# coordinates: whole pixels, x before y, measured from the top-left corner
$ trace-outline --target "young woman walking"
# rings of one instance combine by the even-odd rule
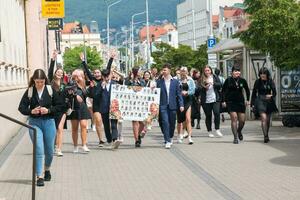
[[[44,181],[50,181],[51,177],[50,168],[52,163],[54,150],[54,144],[56,132],[55,122],[54,118],[56,113],[61,113],[63,109],[63,102],[61,102],[59,96],[56,91],[51,88],[51,86],[47,85],[48,79],[45,73],[42,69],[38,69],[34,71],[33,75],[30,79],[29,86],[22,98],[20,102],[18,110],[24,115],[29,116],[29,125],[35,127],[37,131],[36,163],[37,186],[44,186]],[[29,131],[32,141],[33,139],[33,132],[32,130]],[[44,166],[44,177],[42,177],[43,173],[43,164]]]
[[[233,142],[234,144],[238,144],[240,139],[241,142],[243,139],[242,129],[243,129],[245,122],[245,116],[246,106],[249,105],[250,93],[250,91],[246,80],[241,77],[240,67],[233,67],[232,70],[232,76],[226,79],[224,84],[223,87],[223,96],[224,98],[223,107],[226,107],[228,112],[229,112],[231,120],[231,127],[234,138]],[[246,93],[246,97],[247,101],[245,103],[245,97],[244,99],[243,91],[247,92]]]
[[[276,93],[277,95],[275,84],[271,77],[269,70],[265,67],[264,67],[259,70],[259,79],[256,80],[254,84],[252,96],[251,101],[251,106],[256,114],[260,116],[261,120],[261,125],[264,136],[264,143],[268,143],[270,141],[269,136],[269,132],[271,117],[273,112],[277,112],[278,110],[275,101]]]

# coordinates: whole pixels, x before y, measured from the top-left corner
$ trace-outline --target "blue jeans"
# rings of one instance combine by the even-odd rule
[[[165,142],[171,142],[172,137],[173,139],[175,129],[176,121],[176,110],[170,110],[168,106],[166,109],[160,109],[160,122],[161,130],[162,130]]]
[[[37,176],[41,176],[43,172],[43,161],[45,155],[45,167],[50,167],[53,159],[54,147],[55,138],[56,134],[56,128],[54,119],[30,118],[29,119],[29,125],[30,125],[37,129],[37,137],[36,158],[36,174]],[[29,132],[31,140],[33,141],[33,132],[31,129]]]

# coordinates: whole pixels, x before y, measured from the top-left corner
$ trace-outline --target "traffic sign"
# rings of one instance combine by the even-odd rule
[[[48,19],[48,30],[59,30],[63,29],[63,20],[60,18],[50,18],[52,19]]]
[[[45,18],[64,18],[65,15],[64,0],[42,0],[42,17]]]
[[[216,38],[209,38],[207,42],[207,44],[209,49],[213,48],[216,44]]]

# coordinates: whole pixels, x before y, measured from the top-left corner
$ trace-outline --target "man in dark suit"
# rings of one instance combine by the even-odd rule
[[[159,107],[160,115],[160,123],[161,129],[163,133],[165,142],[165,148],[170,149],[172,144],[172,139],[174,135],[176,119],[176,112],[178,109],[182,112],[184,111],[184,107],[183,100],[181,93],[181,91],[178,80],[172,78],[171,73],[171,65],[166,63],[163,67],[162,75],[161,79],[157,80],[157,88],[161,88],[160,97],[160,109]]]
[[[96,97],[97,96],[100,101],[96,103],[100,104],[99,106],[99,110],[101,114],[104,128],[105,135],[108,143],[114,142],[112,144],[112,149],[117,149],[119,146],[121,142],[117,139],[118,137],[117,120],[113,119],[109,119],[110,105],[111,93],[112,85],[117,83],[115,81],[111,80],[111,74],[109,69],[105,69],[101,71],[102,76],[103,80],[102,80],[101,84],[99,84],[91,90],[92,96]]]

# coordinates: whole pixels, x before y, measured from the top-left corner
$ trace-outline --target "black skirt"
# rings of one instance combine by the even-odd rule
[[[88,110],[88,108],[86,104],[85,103],[81,103],[79,107],[80,108],[75,109],[67,118],[67,119],[72,120],[78,120],[91,119],[91,116]]]
[[[184,103],[184,111],[182,112],[181,113],[179,109],[177,112],[177,121],[178,123],[182,123],[186,121],[186,114],[187,110],[191,107],[192,103],[192,101],[190,97],[190,96],[186,97],[183,97]]]
[[[275,102],[273,98],[269,99],[267,99],[263,96],[259,95],[255,100],[254,107],[255,114],[258,115],[262,113],[270,114],[274,112],[278,112],[278,109]]]
[[[228,113],[232,112],[241,113],[245,113],[246,109],[245,103],[237,102],[230,102],[226,103],[226,108],[228,109],[226,109]]]

